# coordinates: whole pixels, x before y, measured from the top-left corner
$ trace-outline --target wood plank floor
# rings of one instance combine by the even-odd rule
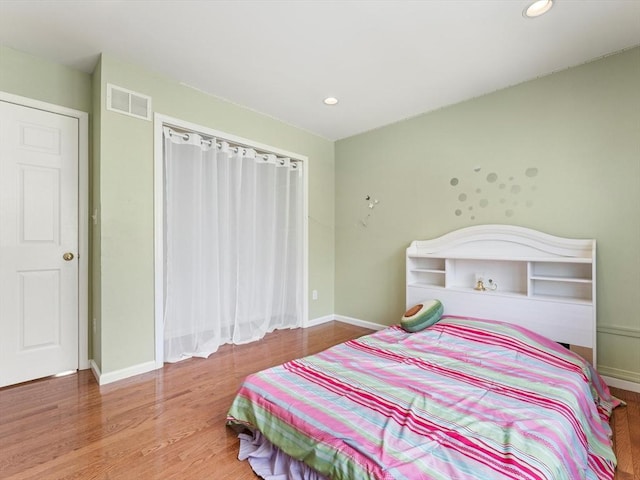
[[[0,479],[20,480],[25,479],[103,479],[116,480],[179,479],[183,480],[256,479],[248,464],[237,460],[238,441],[234,433],[225,426],[226,412],[241,382],[247,374],[278,364],[290,359],[315,353],[330,346],[369,332],[365,329],[336,322],[331,322],[313,328],[279,331],[270,334],[261,342],[238,346],[226,345],[208,359],[193,359],[167,366],[161,370],[100,387],[88,370],[66,377],[46,379],[0,389]],[[628,406],[616,409],[612,419],[619,465],[615,480],[640,480],[640,394],[613,389],[614,394],[628,401]]]

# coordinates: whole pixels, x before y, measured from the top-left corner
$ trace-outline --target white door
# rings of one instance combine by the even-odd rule
[[[34,379],[78,368],[78,167],[79,149],[78,119],[0,101],[0,387]]]

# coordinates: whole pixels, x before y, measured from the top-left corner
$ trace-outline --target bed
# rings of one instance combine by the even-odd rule
[[[612,410],[618,403],[592,365],[565,345],[511,320],[511,313],[497,320],[455,314],[462,302],[467,310],[479,296],[480,312],[490,297],[500,302],[497,292],[479,292],[474,285],[463,286],[460,281],[429,284],[429,288],[453,289],[468,294],[469,306],[458,297],[428,326],[411,333],[398,323],[369,335],[340,344],[325,351],[251,375],[242,384],[230,408],[227,419],[229,425],[242,430],[240,458],[248,458],[255,472],[267,479],[483,479],[613,479],[616,459],[611,448],[609,418]],[[446,276],[451,258],[477,261],[483,254],[477,252],[478,241],[487,246],[487,235],[476,236],[481,230],[471,227],[461,236],[458,230],[454,249],[446,241],[433,251],[422,250],[421,255],[445,260],[433,268],[418,269]],[[529,260],[520,248],[517,255],[507,257],[509,262],[536,262],[552,263],[548,255]],[[490,230],[490,244],[503,241],[504,227]],[[523,292],[523,308],[532,301],[541,301]],[[572,262],[566,250],[555,261]],[[572,297],[559,295],[562,304],[571,303]],[[501,247],[489,255],[508,255]],[[498,269],[500,277],[507,283],[509,275]],[[408,271],[407,283],[417,284]],[[454,271],[466,271],[459,262]],[[535,331],[545,324],[532,323]],[[589,303],[583,297],[577,304]],[[523,244],[521,235],[515,243]],[[408,254],[417,255],[410,247]]]

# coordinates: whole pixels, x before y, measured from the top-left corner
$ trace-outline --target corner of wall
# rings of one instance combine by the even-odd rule
[[[91,139],[90,186],[90,226],[89,230],[91,255],[90,275],[90,313],[89,318],[90,322],[89,329],[91,341],[91,357],[99,372],[102,366],[101,330],[102,326],[101,319],[101,239],[100,216],[100,175],[101,121],[104,93],[102,86],[102,57],[101,55],[91,76],[92,94]]]

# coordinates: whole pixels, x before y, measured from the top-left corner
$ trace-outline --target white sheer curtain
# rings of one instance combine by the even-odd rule
[[[302,318],[303,184],[302,165],[273,155],[258,155],[251,149],[233,147],[221,140],[205,141],[196,133],[181,134],[164,127],[165,197],[165,256],[164,355],[168,363],[194,356],[206,357],[224,343],[245,343],[259,339],[274,329],[301,326]]]

